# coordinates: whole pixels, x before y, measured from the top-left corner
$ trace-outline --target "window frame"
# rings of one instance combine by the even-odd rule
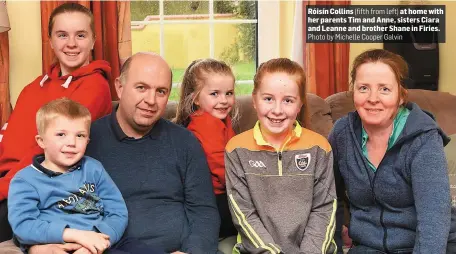
[[[229,19],[225,20],[221,19],[214,19],[214,0],[209,0],[209,19],[187,20],[166,20],[164,12],[164,0],[159,0],[159,20],[139,21],[131,21],[131,26],[149,25],[154,24],[160,26],[159,38],[160,42],[160,50],[159,55],[166,59],[165,50],[165,24],[209,24],[209,58],[215,58],[214,47],[215,49],[214,26],[216,24],[256,24],[255,30],[256,52],[255,67],[258,68],[259,39],[258,32],[259,24],[258,26],[259,3],[262,1],[255,1],[256,5],[255,7],[256,15],[256,19]],[[237,80],[236,83],[239,84],[253,84],[253,76],[251,80]],[[173,87],[178,85],[179,83],[173,81]]]

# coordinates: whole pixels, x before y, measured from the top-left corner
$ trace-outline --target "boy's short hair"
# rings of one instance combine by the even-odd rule
[[[44,133],[47,127],[52,120],[59,116],[65,117],[69,119],[81,119],[86,120],[87,125],[90,132],[91,115],[90,111],[86,107],[79,103],[70,99],[64,97],[64,98],[57,99],[49,102],[42,106],[38,111],[36,115],[36,120],[37,130],[40,135]]]

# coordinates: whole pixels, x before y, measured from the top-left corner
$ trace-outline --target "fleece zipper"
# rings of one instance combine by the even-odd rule
[[[277,151],[278,159],[278,164],[279,176],[282,176],[283,174],[282,156],[283,151],[288,143],[289,143],[291,139],[292,141],[292,137],[289,137],[283,145],[281,149]]]
[[[387,245],[387,238],[388,234],[387,227],[385,226],[383,217],[384,215],[384,206],[380,204],[379,200],[376,198],[375,189],[375,182],[377,178],[378,173],[384,159],[387,155],[390,150],[394,147],[394,145],[389,149],[387,150],[384,156],[378,166],[376,171],[375,172],[372,184],[372,191],[375,203],[381,208],[380,218],[380,222],[382,226],[384,234],[383,239],[383,246],[384,250],[386,253],[390,253],[388,248]],[[365,161],[366,160],[368,159],[363,156]]]
[[[402,137],[396,141],[385,153],[374,174],[374,178],[373,179],[371,188],[372,188],[373,197],[375,202],[381,209],[380,218],[380,222],[382,226],[384,234],[383,239],[383,246],[384,250],[386,253],[390,253],[387,242],[388,232],[387,228],[385,225],[383,217],[384,215],[384,206],[380,204],[379,200],[376,198],[375,189],[375,182],[377,178],[378,173],[383,162],[385,158],[391,150],[406,140],[406,138]],[[414,136],[416,135],[420,132],[418,131],[415,132],[409,135]],[[363,160],[368,161],[366,160],[368,159],[363,156]]]

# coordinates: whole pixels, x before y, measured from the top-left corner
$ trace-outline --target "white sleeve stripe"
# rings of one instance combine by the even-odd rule
[[[8,123],[5,123],[2,128],[1,130],[6,130]]]

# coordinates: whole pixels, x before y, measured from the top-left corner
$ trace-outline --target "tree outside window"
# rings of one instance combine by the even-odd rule
[[[131,1],[132,39],[133,53],[141,51],[149,51],[160,53],[170,65],[173,71],[173,85],[178,86],[182,80],[183,73],[192,60],[210,57],[225,61],[232,67],[237,81],[236,90],[236,95],[250,94],[253,88],[253,79],[257,65],[257,1],[251,1],[165,1]],[[169,100],[178,100],[178,89],[173,89]],[[159,11],[162,4],[162,12]]]

